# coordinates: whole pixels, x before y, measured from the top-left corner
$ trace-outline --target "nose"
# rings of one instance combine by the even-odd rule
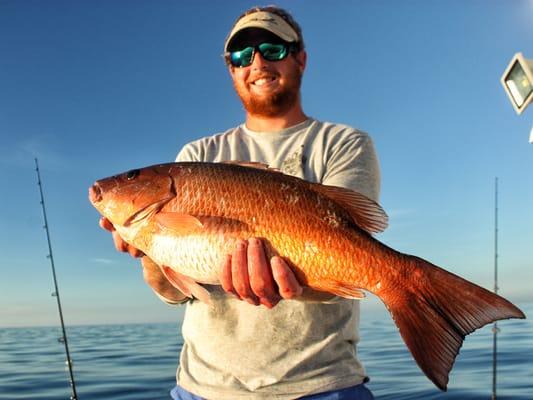
[[[102,195],[101,190],[99,186],[95,184],[89,188],[89,198],[92,204],[93,203],[94,204],[100,202],[102,199]]]
[[[269,62],[263,58],[263,57],[260,52],[256,50],[253,57],[252,63],[251,65],[252,69],[264,69],[267,65]]]

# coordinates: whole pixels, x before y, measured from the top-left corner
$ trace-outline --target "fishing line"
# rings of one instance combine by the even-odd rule
[[[67,359],[66,362],[69,372],[69,381],[71,388],[71,400],[78,400],[73,371],[72,361],[70,355],[67,338],[64,322],[58,286],[55,269],[50,237],[43,193],[42,185],[37,158],[35,158],[35,163],[39,189],[43,216],[44,220],[44,228],[46,232],[49,253],[48,253],[47,257],[50,261],[53,277],[55,291],[52,293],[52,297],[56,297],[59,313],[62,331],[62,337],[58,340],[64,344]]]

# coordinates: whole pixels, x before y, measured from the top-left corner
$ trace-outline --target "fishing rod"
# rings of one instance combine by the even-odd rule
[[[78,400],[72,365],[72,361],[70,355],[65,327],[62,310],[54,263],[47,218],[45,207],[42,185],[37,157],[35,159],[35,163],[39,189],[43,216],[44,220],[44,228],[46,232],[49,253],[48,253],[47,257],[50,261],[52,271],[55,290],[52,294],[52,296],[56,297],[62,331],[62,337],[58,340],[64,344],[67,359],[66,362],[69,372],[69,381],[71,388],[71,400]]]
[[[495,216],[494,247],[494,293],[497,293],[499,288],[498,287],[498,179],[496,176],[495,181]],[[497,325],[497,321],[495,321],[492,328],[493,336],[493,368],[492,391],[492,395],[491,400],[497,400],[496,388],[497,390],[497,335],[500,331]]]

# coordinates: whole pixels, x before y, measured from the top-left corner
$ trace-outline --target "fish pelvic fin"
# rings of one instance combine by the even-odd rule
[[[190,298],[195,298],[209,305],[212,304],[209,292],[201,285],[191,278],[178,272],[167,266],[162,266],[162,271],[165,276],[169,282],[186,296]]]
[[[413,285],[409,290],[388,290],[379,294],[393,317],[402,337],[418,365],[426,375],[439,389],[446,391],[450,372],[466,335],[487,324],[501,319],[518,318],[525,318],[524,312],[502,297],[438,267],[420,258],[412,256],[405,256],[412,269],[411,281]]]

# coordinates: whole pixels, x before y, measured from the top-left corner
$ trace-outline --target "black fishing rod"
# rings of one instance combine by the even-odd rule
[[[497,293],[499,288],[498,287],[498,179],[496,176],[495,181],[495,206],[494,213],[495,211],[494,229],[495,227],[494,236],[494,293],[498,294]],[[492,328],[493,336],[493,365],[492,388],[492,393],[491,400],[496,400],[497,398],[497,335],[501,329],[498,328],[497,321],[495,321]]]
[[[49,252],[47,256],[50,260],[52,271],[55,291],[51,295],[56,297],[59,313],[62,331],[62,338],[58,339],[64,344],[67,359],[66,362],[69,372],[69,381],[71,388],[71,400],[78,400],[73,372],[72,361],[70,355],[65,327],[62,310],[54,263],[47,218],[45,207],[42,185],[37,158],[35,158],[35,163],[38,181],[42,210],[44,221],[44,228],[46,232],[48,247]]]

